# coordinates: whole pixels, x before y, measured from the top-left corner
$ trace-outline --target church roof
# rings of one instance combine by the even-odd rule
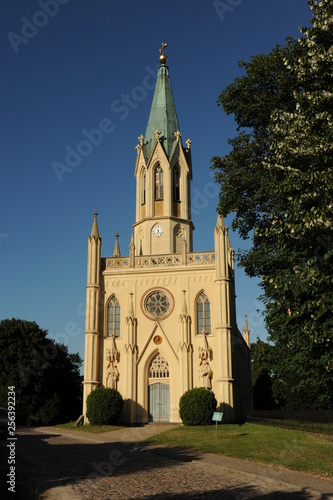
[[[163,52],[160,58],[161,64],[158,69],[157,81],[149,118],[145,136],[147,142],[142,149],[147,162],[150,156],[156,140],[156,131],[160,131],[159,139],[169,159],[176,139],[174,133],[180,130],[169,77],[169,70],[165,63],[167,59]]]

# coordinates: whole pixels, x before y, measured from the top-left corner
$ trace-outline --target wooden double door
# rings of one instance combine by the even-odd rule
[[[165,383],[159,382],[149,384],[148,389],[148,401],[149,421],[158,422],[170,422],[170,385]]]

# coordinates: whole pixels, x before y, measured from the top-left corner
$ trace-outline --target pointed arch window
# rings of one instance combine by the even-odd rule
[[[120,305],[117,298],[114,295],[110,300],[108,308],[107,329],[108,335],[109,336],[115,335],[115,337],[119,337],[120,335]]]
[[[197,334],[207,333],[207,334],[211,333],[211,311],[210,302],[206,294],[203,291],[199,296],[197,300]]]
[[[157,165],[155,169],[155,200],[162,200],[163,198],[163,170],[160,165]]]
[[[173,201],[177,201],[176,202],[180,201],[180,170],[179,165],[175,165],[173,169]]]
[[[141,203],[144,205],[146,202],[146,174],[144,171],[142,174],[142,188],[141,199]]]

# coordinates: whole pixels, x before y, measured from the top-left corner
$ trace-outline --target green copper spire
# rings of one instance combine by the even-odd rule
[[[179,130],[179,126],[173,97],[170,83],[168,66],[166,66],[167,58],[163,51],[167,44],[163,42],[162,45],[160,60],[161,65],[158,70],[157,81],[146,132],[145,138],[148,143],[144,146],[146,159],[149,158],[156,140],[156,137],[159,136],[160,141],[163,146],[166,153],[169,159],[173,145],[176,140],[175,133]]]

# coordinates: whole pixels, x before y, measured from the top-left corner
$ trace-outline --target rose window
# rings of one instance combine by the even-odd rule
[[[171,314],[174,305],[172,296],[168,292],[164,290],[154,290],[145,296],[143,303],[144,312],[148,317],[152,319],[159,320],[163,319]]]

